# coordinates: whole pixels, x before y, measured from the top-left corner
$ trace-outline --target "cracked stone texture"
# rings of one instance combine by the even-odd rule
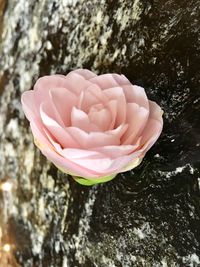
[[[10,195],[2,196],[1,208],[6,210],[6,226],[11,240],[15,245],[15,256],[20,266],[27,267],[115,267],[200,266],[200,151],[200,22],[200,1],[195,0],[47,0],[0,0],[0,174],[1,180],[8,176],[16,186]],[[20,96],[23,91],[30,89],[39,76],[56,73],[66,74],[71,70],[79,67],[89,68],[97,73],[115,72],[125,74],[133,83],[145,87],[149,98],[159,103],[164,111],[164,130],[159,140],[146,156],[142,164],[134,170],[118,176],[111,182],[91,187],[81,186],[59,171],[44,158],[33,144],[33,140],[28,123],[21,109]]]

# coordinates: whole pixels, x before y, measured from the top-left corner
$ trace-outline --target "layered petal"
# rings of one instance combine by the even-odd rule
[[[42,153],[51,161],[62,171],[68,174],[70,174],[75,176],[88,177],[92,177],[97,178],[100,176],[97,173],[90,170],[89,170],[83,166],[80,166],[77,164],[68,160],[64,157],[59,154],[54,150],[53,150],[48,147],[44,147],[40,148]]]
[[[163,121],[162,116],[163,112],[161,108],[154,102],[153,101],[149,101],[150,111],[150,113],[148,121],[142,133],[141,138],[141,143],[142,151],[146,151],[150,149],[151,147],[156,141],[160,135],[162,131],[163,125]]]
[[[34,91],[32,90],[24,92],[21,98],[22,106],[23,106],[23,110],[26,116],[29,121],[37,119],[41,119],[40,118],[38,110],[36,106],[34,95]]]
[[[67,81],[65,76],[59,75],[52,75],[50,76],[45,76],[38,79],[34,87],[34,95],[37,108],[39,110],[40,105],[42,102],[47,101],[50,99],[49,91],[52,89],[59,88],[68,88],[70,91],[71,89],[69,86],[69,82]]]
[[[89,80],[91,81],[91,82],[99,85],[102,90],[114,87],[116,87],[124,85],[131,85],[131,84],[128,80],[124,75],[112,74],[103,74],[98,76],[97,76]]]
[[[64,87],[68,89],[77,95],[78,96],[80,95],[82,91],[83,91],[87,88],[92,85],[90,81],[85,79],[82,75],[73,71],[69,73],[68,73],[66,77],[67,85],[68,86]]]
[[[131,85],[131,84],[129,85],[124,85],[122,86],[126,99],[127,103],[135,103],[142,107],[146,108],[148,111],[149,107],[149,104],[147,96],[144,90],[145,89],[141,87],[136,85]]]
[[[125,166],[129,166],[131,163],[137,159],[137,153],[135,153],[134,157],[133,155],[118,157],[114,159],[109,157],[93,158],[89,157],[77,158],[70,158],[71,162],[72,161],[80,167],[82,167],[88,170],[92,173],[88,176],[84,176],[91,180],[95,180],[98,177],[103,177],[107,175],[111,175],[119,173]]]
[[[126,132],[123,136],[122,140],[122,144],[126,145],[130,144],[134,144],[135,139],[137,139],[143,130],[147,122],[149,114],[149,110],[145,109],[146,108],[141,107],[137,104],[133,103],[128,103],[126,107],[127,107],[127,111],[126,114],[127,114],[126,118],[126,122],[128,126],[128,128]]]
[[[100,104],[106,105],[106,104],[108,100],[106,96],[104,95],[99,87],[100,86],[95,85],[91,85],[83,92],[82,92],[79,103],[79,107],[86,112],[90,112],[89,111],[92,106],[102,103]]]
[[[91,71],[90,71],[86,69],[77,69],[72,72],[75,73],[76,73],[80,75],[87,80],[88,80],[97,76],[96,74]]]
[[[104,75],[100,75],[90,79],[90,83],[91,82],[99,86],[102,90],[107,89],[113,87],[117,87],[118,85],[118,84],[113,74],[102,74]]]
[[[89,132],[100,131],[100,129],[99,125],[95,124],[96,123],[91,123],[91,121],[88,116],[84,111],[80,110],[75,107],[73,107],[71,114],[71,126],[74,127],[81,129],[86,132]]]
[[[111,123],[112,116],[109,110],[105,108],[103,108],[99,110],[91,109],[88,115],[90,122],[97,126],[100,130],[100,131],[104,131],[108,130]]]
[[[107,96],[109,100],[116,100],[117,102],[117,112],[115,122],[115,126],[119,126],[121,124],[125,122],[126,116],[126,101],[123,90],[121,87],[115,87],[111,88],[104,90],[105,95]]]
[[[139,144],[135,144],[137,145],[129,145],[113,146],[105,146],[101,147],[93,148],[93,150],[101,153],[109,157],[114,159],[122,156],[129,155],[129,154],[134,152],[139,146]]]
[[[105,158],[105,155],[102,153],[95,150],[94,151],[90,150],[80,149],[68,148],[66,148],[58,151],[60,154],[66,158],[74,160],[77,159],[85,159],[85,158],[100,159]]]
[[[71,122],[70,116],[69,115],[71,112],[73,107],[76,106],[77,102],[77,98],[75,94],[71,92],[67,89],[63,88],[54,88],[49,91],[51,104],[51,108],[53,109],[56,116],[56,121],[64,127],[66,126],[70,126]]]
[[[62,147],[75,147],[73,148],[79,147],[79,145],[69,132],[58,124],[54,118],[53,119],[51,107],[47,104],[49,103],[42,103],[40,108],[40,112],[42,120],[43,123],[46,128],[56,140]]]
[[[120,143],[118,136],[112,135],[114,134],[99,132],[95,132],[87,133],[80,129],[75,127],[69,127],[68,130],[71,136],[73,136],[76,140],[76,141],[80,143],[80,147],[86,149],[92,148],[93,147],[111,145],[119,145]]]
[[[117,100],[112,100],[108,102],[107,105],[108,108],[111,114],[111,120],[109,128],[109,130],[113,129],[116,124],[117,114],[118,110],[117,112],[118,102]]]
[[[64,172],[71,174],[75,180],[82,184],[91,185],[100,182],[105,182],[115,177],[117,173],[126,171],[136,167],[142,160],[145,154],[156,141],[161,133],[163,125],[162,110],[155,102],[149,101],[143,88],[132,84],[125,76],[116,74],[104,74],[98,76],[89,70],[83,69],[77,69],[66,75],[55,75],[42,77],[36,83],[33,90],[23,93],[22,98],[22,105],[26,116],[30,122],[31,128],[34,138],[36,144],[45,156]]]

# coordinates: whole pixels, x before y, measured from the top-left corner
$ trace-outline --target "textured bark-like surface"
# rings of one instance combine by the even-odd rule
[[[0,175],[2,179],[9,177],[15,184],[13,191],[2,197],[1,207],[5,212],[0,212],[7,225],[7,235],[15,247],[15,255],[20,267],[72,267],[79,266],[88,267],[96,266],[100,267],[165,266],[200,266],[200,199],[199,194],[200,180],[199,176],[200,158],[199,152],[200,144],[200,26],[199,22],[200,10],[200,1],[194,0],[144,0],[51,0],[12,0],[4,1],[0,0],[0,29],[2,29],[0,59]],[[20,96],[23,91],[30,89],[38,77],[47,74],[60,73],[64,74],[77,67],[86,67],[98,73],[112,72],[123,73],[134,83],[144,86],[150,99],[157,101],[163,107],[165,121],[164,130],[158,142],[150,151],[141,165],[133,171],[118,176],[113,181],[88,188],[77,184],[69,177],[61,173],[43,157],[33,144],[33,140],[28,123],[25,119],[20,105]]]

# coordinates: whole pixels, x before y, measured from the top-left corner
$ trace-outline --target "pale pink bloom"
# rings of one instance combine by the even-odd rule
[[[113,177],[118,173],[128,170],[138,165],[141,161],[145,154],[157,140],[162,130],[163,125],[162,112],[161,108],[154,102],[148,100],[144,88],[131,84],[125,76],[116,74],[106,74],[97,76],[95,73],[85,69],[78,69],[71,72],[67,76],[61,75],[53,75],[40,78],[36,83],[33,90],[24,92],[22,96],[22,105],[26,116],[30,123],[36,145],[40,148],[41,152],[60,169],[75,176],[83,177],[89,180],[96,182],[103,177],[111,176]]]

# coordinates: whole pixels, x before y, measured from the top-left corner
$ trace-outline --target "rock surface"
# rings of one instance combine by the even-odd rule
[[[0,0],[0,30],[1,34],[0,67],[0,179],[10,179],[15,185],[12,192],[1,196],[1,215],[4,233],[15,246],[14,252],[19,265],[25,267],[88,267],[177,266],[200,266],[200,152],[200,44],[200,2],[196,0],[143,0],[31,0]],[[30,129],[21,109],[20,96],[23,91],[30,89],[39,76],[56,73],[66,74],[71,70],[79,67],[88,68],[98,73],[115,72],[124,74],[134,83],[144,86],[150,99],[157,101],[163,107],[165,123],[163,132],[159,140],[146,157],[142,164],[133,171],[118,176],[111,182],[91,187],[83,187],[61,173],[43,157],[34,145]]]

